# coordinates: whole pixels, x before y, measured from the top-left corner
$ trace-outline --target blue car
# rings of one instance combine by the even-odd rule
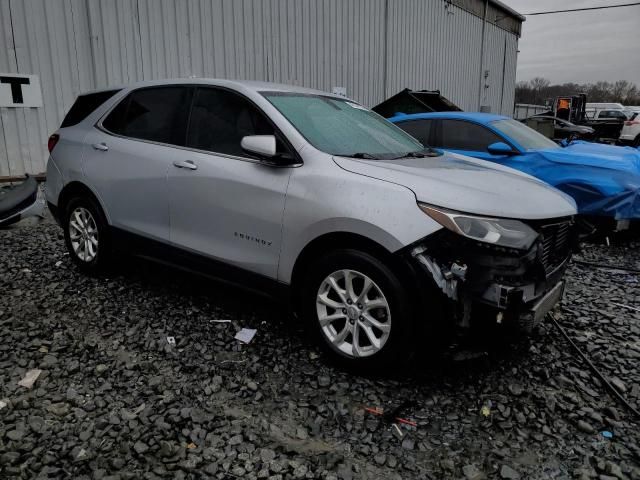
[[[540,179],[573,197],[577,204],[579,213],[594,220],[614,219],[619,230],[627,227],[630,220],[640,220],[640,150],[630,147],[622,147],[578,141],[563,146],[559,145],[527,126],[506,116],[482,113],[452,112],[435,112],[414,114],[397,114],[389,120],[428,146],[498,163],[522,171]]]

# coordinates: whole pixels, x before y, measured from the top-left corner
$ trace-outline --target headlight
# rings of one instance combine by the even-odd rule
[[[426,204],[418,203],[419,208],[437,222],[449,230],[469,238],[486,243],[519,249],[528,250],[537,238],[538,233],[526,224],[517,220],[481,217],[436,208]]]

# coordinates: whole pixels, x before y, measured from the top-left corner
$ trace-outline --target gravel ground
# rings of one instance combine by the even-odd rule
[[[140,261],[126,261],[106,278],[89,278],[78,273],[65,253],[61,230],[47,221],[0,231],[0,400],[0,478],[85,478],[89,479],[188,478],[357,479],[362,478],[501,479],[594,478],[640,479],[640,424],[610,395],[551,325],[544,325],[528,339],[512,340],[499,335],[436,356],[424,355],[411,372],[399,372],[395,378],[364,378],[334,368],[310,345],[282,305],[221,284]],[[640,312],[613,303],[640,308],[640,286],[637,273],[575,264],[568,273],[569,287],[559,318],[569,333],[636,408],[640,408]],[[589,245],[581,255],[586,260],[640,269],[640,242],[628,240],[620,246]],[[366,413],[363,407],[385,407],[387,411],[402,406],[401,415],[417,422],[417,427],[403,426],[400,439],[385,418]],[[241,326],[259,329],[251,344],[241,344],[232,337]],[[31,390],[17,384],[29,369],[43,370]]]

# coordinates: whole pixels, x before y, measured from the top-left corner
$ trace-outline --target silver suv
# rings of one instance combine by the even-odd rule
[[[96,272],[107,266],[114,251],[128,251],[261,289],[268,283],[288,292],[298,317],[306,321],[327,351],[351,366],[385,366],[408,358],[436,326],[447,325],[470,326],[476,310],[489,311],[494,321],[533,324],[562,297],[564,267],[569,257],[572,216],[577,212],[571,198],[527,175],[491,163],[432,150],[358,103],[319,91],[265,83],[197,79],[143,83],[80,95],[49,143],[46,195],[51,211],[62,226],[71,258],[84,272]]]

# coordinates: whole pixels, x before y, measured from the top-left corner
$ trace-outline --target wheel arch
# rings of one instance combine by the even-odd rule
[[[72,181],[63,187],[58,197],[58,202],[57,206],[61,216],[65,210],[68,203],[72,198],[79,196],[84,196],[90,198],[95,201],[100,208],[106,220],[110,224],[109,218],[107,212],[97,194],[89,187],[85,184],[79,181]]]
[[[399,255],[395,254],[376,241],[360,234],[344,231],[335,231],[320,235],[307,244],[297,257],[292,270],[291,279],[291,288],[294,299],[297,298],[302,284],[302,279],[307,267],[319,257],[328,252],[340,249],[351,249],[365,252],[379,259],[389,266],[393,271],[401,277],[405,275],[414,275],[408,263]]]

